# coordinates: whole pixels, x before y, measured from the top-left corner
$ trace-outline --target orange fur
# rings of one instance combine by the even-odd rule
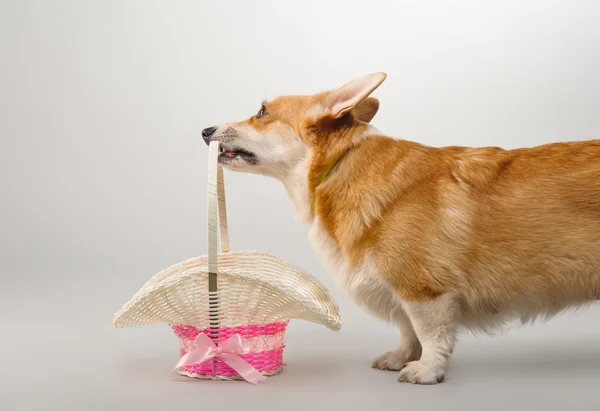
[[[600,141],[555,144],[536,148],[507,151],[494,148],[482,149],[431,148],[383,137],[373,137],[353,148],[340,163],[337,171],[317,191],[317,208],[332,235],[354,266],[359,265],[367,249],[373,253],[384,275],[404,299],[420,301],[454,291],[464,297],[467,308],[474,312],[480,310],[497,311],[513,303],[533,300],[550,308],[563,302],[595,299],[600,291]]]

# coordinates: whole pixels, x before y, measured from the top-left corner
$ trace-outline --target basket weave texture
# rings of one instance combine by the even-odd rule
[[[300,319],[323,325],[336,332],[341,326],[341,318],[337,304],[326,289],[314,278],[302,270],[268,253],[260,251],[229,251],[229,243],[222,170],[218,163],[219,148],[217,143],[211,143],[209,154],[208,214],[209,228],[209,253],[174,265],[158,273],[139,290],[114,317],[115,327],[139,326],[154,323],[169,323],[179,340],[181,357],[193,349],[193,342],[200,332],[206,334],[218,347],[231,337],[240,335],[244,347],[238,354],[263,375],[273,375],[281,371],[286,326],[291,319]],[[177,370],[180,374],[192,377],[214,379],[241,379],[240,375],[218,357],[197,364],[185,365]],[[220,235],[221,253],[217,253],[217,231]]]

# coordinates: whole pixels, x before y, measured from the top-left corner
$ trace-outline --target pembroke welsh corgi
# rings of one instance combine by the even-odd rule
[[[369,124],[379,108],[379,101],[369,96],[387,77],[384,73],[374,73],[348,83],[338,89],[309,96],[285,96],[263,103],[257,114],[244,121],[207,128],[201,132],[207,144],[215,139],[221,143],[220,164],[229,169],[271,176],[283,181],[300,220],[307,223],[315,250],[346,292],[366,310],[400,327],[402,339],[397,349],[375,358],[372,367],[400,371],[398,380],[429,385],[443,381],[459,329],[489,330],[515,318],[525,322],[600,299],[600,140],[561,143],[518,149],[449,147],[437,148],[387,137]]]

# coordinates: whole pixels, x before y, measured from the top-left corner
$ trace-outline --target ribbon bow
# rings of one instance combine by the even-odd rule
[[[243,351],[243,346],[242,337],[238,334],[234,334],[224,342],[221,346],[217,346],[205,333],[199,333],[194,341],[195,346],[187,353],[181,357],[172,370],[173,371],[183,366],[200,363],[216,357],[218,357],[247,381],[253,384],[255,384],[266,379],[262,374],[240,356]]]

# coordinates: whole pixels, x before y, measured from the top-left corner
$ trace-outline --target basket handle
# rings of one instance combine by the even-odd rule
[[[225,253],[229,251],[229,242],[227,222],[225,194],[223,176],[223,168],[218,164],[219,148],[219,143],[213,140],[209,147],[208,176],[208,265],[209,273],[217,274],[217,235],[220,239],[220,244],[221,252]]]

